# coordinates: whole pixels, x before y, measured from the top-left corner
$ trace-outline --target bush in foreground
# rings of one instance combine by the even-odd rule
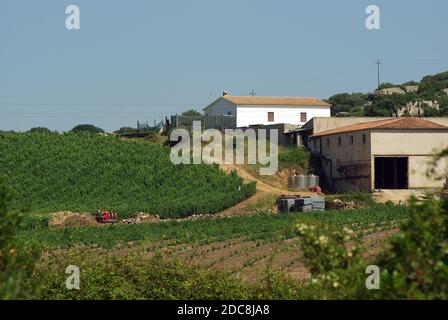
[[[348,229],[343,231],[333,230],[329,227],[320,228],[314,224],[298,224],[298,233],[304,237],[304,253],[305,263],[312,273],[316,291],[316,298],[351,299],[448,299],[448,202],[431,198],[421,204],[417,204],[415,198],[410,201],[409,217],[401,226],[401,231],[391,239],[389,246],[379,258],[366,258],[358,247],[347,244],[348,239],[354,241],[349,234],[353,232]],[[365,273],[366,267],[372,264],[379,266],[381,273],[379,290],[367,290],[365,283],[366,277]]]
[[[23,219],[23,213],[13,211],[10,206],[14,196],[13,192],[8,188],[0,176],[0,300],[9,299],[23,299],[35,297],[39,286],[32,276],[39,254],[35,247],[24,243],[18,239],[16,233]]]

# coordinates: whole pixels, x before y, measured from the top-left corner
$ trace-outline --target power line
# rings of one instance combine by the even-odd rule
[[[198,106],[203,106],[208,104],[206,103],[170,103],[148,104],[121,104],[89,103],[77,103],[79,104],[73,103],[28,103],[6,102],[0,102],[0,106],[37,106],[60,107],[77,107],[75,106],[83,107],[166,107],[171,106],[175,107]]]

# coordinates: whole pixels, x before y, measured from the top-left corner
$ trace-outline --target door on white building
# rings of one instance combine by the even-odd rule
[[[409,189],[409,157],[375,157],[374,169],[375,175],[375,189]]]

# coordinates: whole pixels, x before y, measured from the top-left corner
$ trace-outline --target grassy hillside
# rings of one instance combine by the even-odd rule
[[[142,141],[123,141],[117,138],[98,135],[82,134],[1,133],[0,138],[0,168],[10,184],[20,195],[14,206],[19,207],[30,204],[33,211],[50,212],[65,210],[76,211],[95,211],[99,209],[109,208],[117,211],[124,216],[140,211],[165,216],[178,217],[198,213],[211,213],[220,211],[233,205],[253,194],[255,190],[254,184],[245,184],[235,173],[225,174],[216,166],[200,165],[176,166],[171,163],[168,148]]]

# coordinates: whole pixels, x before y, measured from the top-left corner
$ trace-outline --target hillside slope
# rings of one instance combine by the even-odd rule
[[[168,148],[142,141],[123,141],[117,138],[98,135],[75,134],[3,133],[0,137],[0,170],[19,195],[19,200],[15,205],[19,207],[30,204],[33,211],[44,212],[52,212],[65,210],[87,212],[108,208],[118,211],[123,217],[138,212],[144,212],[169,217],[182,217],[197,213],[215,213],[232,206],[252,195],[255,191],[255,184],[247,184],[235,173],[226,173],[220,170],[218,166],[198,165],[175,165],[171,163]]]
[[[338,116],[380,116],[378,117],[425,116],[431,117],[440,116],[448,116],[448,71],[432,75],[423,77],[420,82],[411,81],[401,84],[383,83],[373,94],[363,93],[342,93],[334,95],[327,100],[332,106],[332,114]]]

